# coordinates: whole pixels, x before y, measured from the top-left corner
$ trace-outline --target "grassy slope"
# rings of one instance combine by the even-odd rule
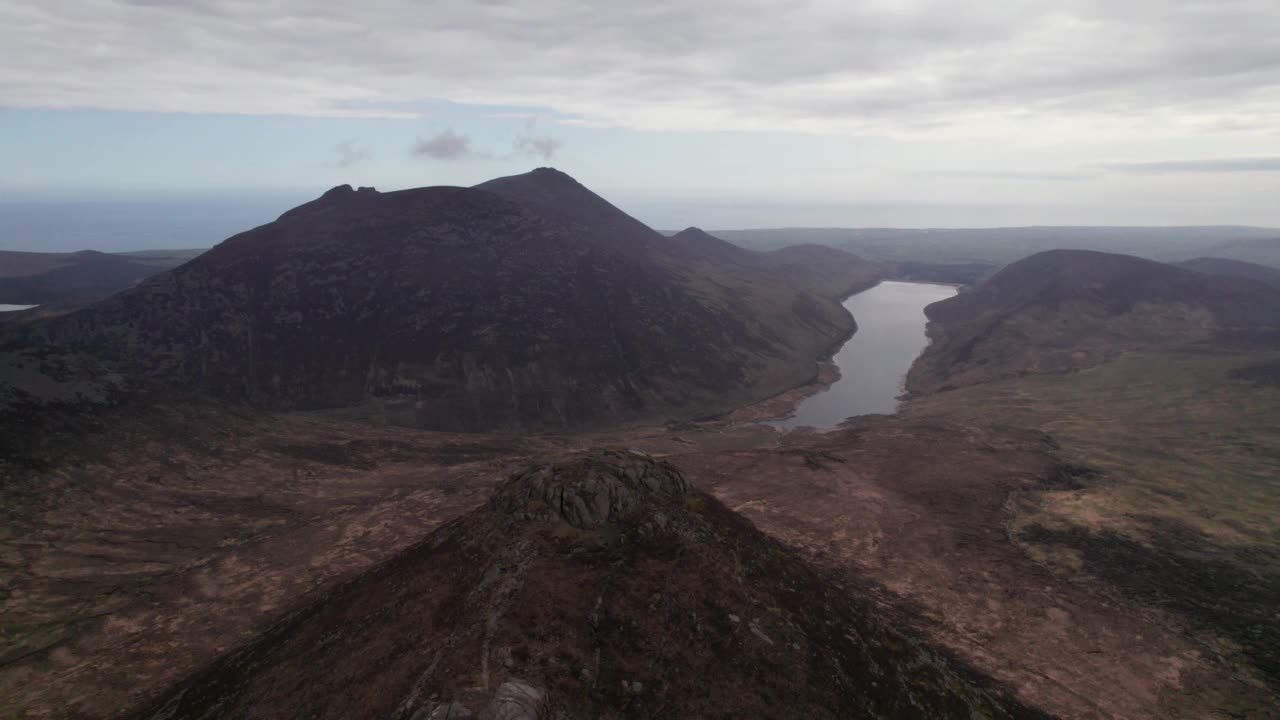
[[[1273,373],[1247,370],[1280,362],[1280,353],[1255,354],[1185,351],[1126,355],[1106,365],[1070,374],[1025,376],[912,399],[902,411],[910,417],[935,416],[1036,428],[1049,432],[1060,444],[1063,458],[1082,467],[1080,474],[1064,480],[1062,489],[1022,494],[1010,502],[1012,532],[1032,555],[1058,573],[1102,586],[1148,605],[1178,612],[1207,642],[1207,647],[1276,690],[1280,685],[1280,616],[1275,615],[1275,600],[1280,597],[1280,388]]]

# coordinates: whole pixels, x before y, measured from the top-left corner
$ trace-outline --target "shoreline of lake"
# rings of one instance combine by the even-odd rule
[[[843,304],[854,316],[859,328],[824,364],[832,366],[810,383],[733,413],[731,419],[765,424],[783,431],[805,426],[828,429],[853,416],[895,413],[904,391],[902,383],[911,365],[928,344],[924,306],[956,295],[961,286],[939,283],[887,280],[847,298]]]

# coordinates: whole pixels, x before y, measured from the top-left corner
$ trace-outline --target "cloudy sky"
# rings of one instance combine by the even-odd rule
[[[544,165],[557,166],[659,228],[818,225],[970,226],[1024,224],[1280,224],[1280,8],[1274,0],[1008,0],[986,3],[915,0],[644,0],[511,2],[492,0],[0,0],[0,194],[21,199],[247,195],[293,202],[343,182],[389,189],[434,184],[467,184]]]

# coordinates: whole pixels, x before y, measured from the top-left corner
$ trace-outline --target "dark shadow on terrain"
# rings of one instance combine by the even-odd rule
[[[1150,548],[1111,531],[1094,533],[1082,528],[1055,530],[1033,525],[1020,533],[1021,541],[1044,544],[1054,544],[1074,549],[1083,555],[1085,571],[1115,587],[1138,602],[1154,604],[1179,613],[1196,629],[1225,637],[1237,643],[1270,686],[1280,689],[1280,617],[1276,613],[1280,590],[1280,575],[1258,569],[1280,566],[1280,553],[1263,547],[1225,548],[1214,544],[1200,531],[1176,520],[1147,516],[1148,532],[1155,547]]]
[[[1274,361],[1235,369],[1230,372],[1230,378],[1252,382],[1259,385],[1272,386],[1280,386],[1280,361]]]

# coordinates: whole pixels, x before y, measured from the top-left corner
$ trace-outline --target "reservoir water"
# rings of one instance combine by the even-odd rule
[[[843,303],[857,321],[858,330],[834,356],[833,361],[840,369],[841,377],[827,389],[802,401],[792,417],[770,422],[774,427],[787,428],[806,426],[829,429],[851,416],[879,413],[890,414],[896,411],[899,397],[904,391],[902,383],[910,366],[927,345],[924,309],[927,305],[954,296],[957,291],[955,287],[935,284],[884,281],[872,288],[852,296]]]
[[[35,305],[22,305],[4,304],[0,304],[0,312],[6,312],[24,310],[37,306]]]

